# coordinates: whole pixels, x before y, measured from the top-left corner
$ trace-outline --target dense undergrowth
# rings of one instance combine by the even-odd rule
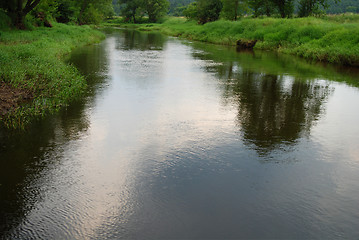
[[[310,18],[297,18],[289,19],[267,18],[258,19],[248,18],[243,18],[236,22],[221,20],[202,25],[198,25],[196,22],[187,20],[182,18],[169,18],[161,24],[143,24],[137,27],[141,30],[158,30],[166,34],[190,39],[218,44],[231,45],[236,45],[237,40],[258,40],[255,48],[259,49],[274,50],[299,56],[310,59],[346,65],[359,66],[359,15],[351,14],[346,15],[328,16],[320,18],[308,17]],[[112,25],[117,24],[113,20]]]
[[[11,29],[8,29],[4,23],[0,29],[0,83],[8,85],[16,89],[20,89],[32,92],[32,99],[26,103],[24,102],[6,114],[0,115],[0,123],[10,128],[23,128],[33,117],[40,117],[47,113],[55,111],[82,95],[86,86],[86,81],[75,67],[67,64],[63,61],[65,55],[77,46],[93,43],[101,40],[105,36],[98,31],[94,30],[88,26],[71,26],[62,24],[54,23],[52,28],[39,27],[32,30],[23,31]]]

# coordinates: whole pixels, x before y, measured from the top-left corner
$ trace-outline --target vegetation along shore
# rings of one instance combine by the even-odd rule
[[[169,18],[160,24],[140,24],[134,25],[121,23],[121,19],[113,20],[108,22],[109,25],[117,25],[129,27],[136,27],[140,30],[157,30],[169,35],[195,40],[218,44],[229,45],[243,45],[239,43],[255,42],[254,49],[273,50],[284,53],[295,55],[309,59],[351,66],[359,66],[359,15],[348,14],[339,16],[330,16],[319,18],[314,17],[282,19],[283,18],[243,18],[239,21],[220,20],[200,25],[194,20],[188,20],[184,18]]]

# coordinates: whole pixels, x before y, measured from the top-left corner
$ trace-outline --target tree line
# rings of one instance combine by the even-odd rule
[[[171,6],[170,14],[175,15],[182,15],[178,12],[181,11],[183,15],[190,19],[195,19],[201,24],[219,19],[220,18],[236,21],[241,16],[250,14],[255,17],[264,16],[278,16],[282,18],[292,17],[295,11],[299,17],[305,17],[315,15],[323,14],[325,9],[329,7],[329,3],[336,3],[341,0],[168,0],[117,0],[121,10],[120,15],[124,17],[125,21],[130,22],[137,23],[142,17],[147,15],[150,22],[154,22],[163,16],[168,13],[168,7]]]
[[[283,18],[291,17],[295,10],[297,4],[296,11],[299,17],[304,17],[323,13],[323,10],[331,6],[341,0],[7,0],[5,1],[0,1],[0,7],[11,19],[13,24],[21,29],[25,28],[25,17],[36,19],[40,23],[45,24],[52,19],[62,23],[74,22],[78,24],[84,24],[99,23],[106,17],[110,17],[115,15],[114,8],[128,22],[138,23],[145,15],[148,22],[156,22],[162,17],[169,13],[172,15],[183,15],[190,19],[194,19],[202,24],[222,18],[235,21],[242,16],[250,14],[254,17],[265,16],[279,16]],[[357,0],[343,0],[345,3],[350,2],[346,9],[350,9],[354,12],[359,10],[359,5],[356,9]]]
[[[119,0],[118,3],[121,7],[121,14],[125,19],[125,21],[136,23],[137,23],[139,19],[146,15],[148,16],[148,20],[151,22],[156,22],[159,18],[163,16],[167,13],[169,6],[169,2],[166,0]]]
[[[251,14],[255,17],[264,16],[279,16],[282,18],[292,17],[295,10],[295,5],[297,5],[297,13],[299,17],[305,17],[325,13],[322,11],[329,6],[327,1],[336,2],[338,0],[195,0],[183,12],[186,17],[191,19],[195,19],[202,24],[219,19],[220,17],[229,20],[237,20],[240,16]]]
[[[359,1],[357,0],[342,0],[339,2],[335,4],[334,0],[328,0],[328,4],[329,6],[326,12],[329,13],[335,14],[347,12],[355,13],[359,13]]]
[[[0,0],[0,7],[10,18],[14,26],[20,29],[25,29],[25,18],[31,18],[36,23],[41,24],[49,22],[52,20],[63,23],[74,22],[78,24],[85,24],[98,23],[102,21],[104,17],[110,16],[114,15],[112,0]]]

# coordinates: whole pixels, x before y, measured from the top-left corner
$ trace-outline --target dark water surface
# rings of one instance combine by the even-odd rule
[[[79,49],[73,52],[70,61],[89,77],[89,90],[87,96],[56,115],[34,123],[25,133],[0,130],[0,236],[5,239],[273,239],[359,239],[359,73],[349,69],[311,63],[289,56],[279,56],[264,52],[237,52],[234,48],[182,41],[157,34],[147,34],[126,30],[112,30],[101,44]]]

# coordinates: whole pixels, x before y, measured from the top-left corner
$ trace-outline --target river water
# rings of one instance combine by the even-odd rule
[[[262,239],[358,239],[359,232],[359,74],[356,70],[312,63],[294,57],[266,52],[242,52],[233,48],[179,40],[152,33],[148,34],[130,30],[107,30],[107,38],[102,43],[75,50],[68,60],[87,76],[90,87],[85,97],[57,114],[35,122],[24,133],[0,130],[0,236],[5,239]]]

